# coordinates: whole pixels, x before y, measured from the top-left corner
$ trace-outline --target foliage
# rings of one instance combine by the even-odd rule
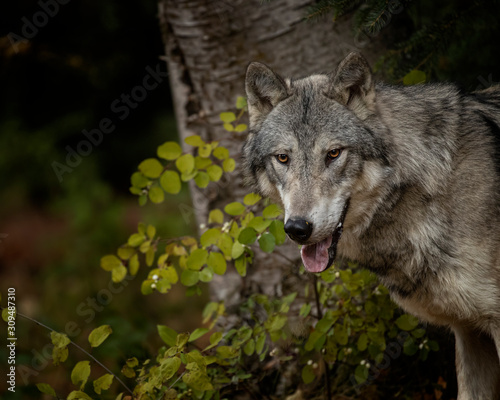
[[[124,363],[121,374],[135,383],[131,390],[111,370],[93,381],[93,391],[87,387],[92,368],[90,360],[81,360],[72,369],[71,380],[75,388],[66,399],[88,399],[110,389],[115,379],[127,390],[118,395],[118,400],[128,393],[139,399],[215,399],[228,398],[239,386],[252,393],[266,376],[265,362],[277,365],[266,374],[295,369],[302,378],[302,384],[295,383],[283,391],[292,392],[303,386],[313,393],[324,379],[329,389],[335,375],[335,391],[353,392],[373,380],[373,371],[387,359],[386,349],[390,346],[400,346],[406,355],[417,355],[425,361],[430,350],[437,350],[437,344],[429,339],[414,317],[398,312],[387,292],[370,272],[349,264],[341,269],[337,267],[328,270],[311,280],[301,267],[300,273],[305,284],[298,290],[275,297],[258,292],[243,300],[236,314],[240,322],[226,332],[218,322],[229,315],[224,303],[209,302],[205,307],[200,327],[189,333],[176,331],[165,325],[158,325],[158,334],[165,344],[153,358],[140,361],[133,356]],[[187,295],[200,294],[203,284],[233,268],[244,278],[251,266],[256,251],[271,253],[286,240],[280,207],[251,192],[239,202],[228,203],[223,210],[212,209],[200,237],[159,238],[154,226],[140,223],[138,228],[116,252],[102,257],[101,268],[110,273],[113,282],[121,282],[129,275],[136,275],[140,268],[150,268],[141,288],[146,296],[154,291],[166,293],[178,282],[188,288]],[[236,167],[227,149],[214,142],[207,143],[198,136],[192,136],[184,140],[189,147],[185,152],[176,142],[167,142],[158,147],[157,157],[143,161],[131,178],[131,192],[138,196],[140,204],[162,202],[167,194],[179,193],[181,182],[193,181],[200,189],[216,183]],[[68,347],[71,343],[82,350],[96,363],[105,368],[96,358],[70,340],[66,334],[51,331],[54,364],[65,362],[68,357]],[[242,97],[237,100],[238,118],[233,112],[221,113],[221,119],[228,132],[241,132],[247,127],[239,122],[247,104]],[[87,338],[91,348],[100,346],[113,331],[108,324],[93,330]],[[36,386],[43,393],[57,398],[56,391],[48,384],[40,383]],[[4,320],[10,316],[4,311]]]
[[[376,68],[383,71],[387,77],[396,80],[415,69],[421,69],[432,78],[477,82],[477,75],[467,76],[470,61],[465,62],[466,57],[470,59],[471,51],[475,54],[474,61],[477,65],[475,71],[482,64],[492,69],[499,58],[492,59],[490,50],[498,41],[498,20],[492,17],[500,12],[500,2],[496,0],[484,1],[471,1],[456,0],[449,2],[438,2],[427,0],[357,0],[353,1],[339,0],[320,0],[308,8],[306,19],[313,19],[327,15],[333,15],[334,22],[346,15],[352,15],[354,33],[360,52],[373,39],[383,33],[387,33],[386,29],[391,23],[393,35],[386,38],[391,47],[377,63]],[[483,62],[483,58],[489,58],[489,62]],[[495,71],[489,68],[486,72]]]

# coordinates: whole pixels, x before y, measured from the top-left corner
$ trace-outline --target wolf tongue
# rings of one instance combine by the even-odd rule
[[[322,241],[315,244],[308,245],[304,245],[301,250],[301,255],[303,263],[307,271],[315,273],[320,272],[326,269],[329,265],[329,249],[332,243],[332,235]]]

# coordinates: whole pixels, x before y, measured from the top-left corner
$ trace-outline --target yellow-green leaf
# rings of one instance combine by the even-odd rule
[[[211,252],[208,258],[207,265],[213,269],[214,273],[221,275],[225,274],[225,273],[227,269],[227,263],[224,257],[221,253],[213,252]]]
[[[189,174],[193,171],[195,164],[194,157],[190,154],[185,154],[177,159],[176,162],[176,166],[179,171],[184,174]]]
[[[138,167],[141,172],[147,177],[152,178],[158,178],[161,174],[163,170],[163,166],[158,160],[154,158],[149,158],[151,159],[147,159],[140,163]]]
[[[72,371],[71,376],[71,380],[73,384],[79,386],[82,391],[90,375],[91,370],[89,361],[79,361],[75,366]]]
[[[262,199],[262,198],[259,194],[255,193],[248,193],[244,198],[243,203],[248,206],[252,206]]]
[[[187,260],[187,265],[189,269],[195,271],[199,271],[201,268],[206,262],[208,258],[208,253],[206,249],[197,249],[192,251]]]
[[[73,391],[67,396],[67,400],[92,400],[92,398],[85,393],[81,391]]]
[[[93,330],[89,335],[88,339],[91,346],[92,347],[97,347],[103,343],[112,332],[112,328],[108,325],[103,325]]]
[[[200,243],[203,247],[207,247],[216,244],[221,234],[221,230],[216,228],[212,228],[203,233],[200,239]]]
[[[139,246],[146,240],[146,236],[142,233],[135,233],[131,235],[128,240],[128,245],[135,247]]]
[[[198,150],[198,155],[203,158],[208,158],[210,155],[212,151],[212,148],[210,144],[204,144],[204,145],[199,147]]]
[[[186,144],[195,147],[203,146],[205,143],[201,138],[199,135],[193,135],[188,137],[184,140]]]
[[[235,165],[235,161],[233,158],[229,158],[223,161],[223,169],[224,171],[229,173],[234,171],[236,164]]]
[[[224,112],[220,114],[220,118],[222,122],[226,123],[230,123],[236,120],[236,115],[232,112]]]
[[[134,276],[137,274],[139,267],[139,261],[138,254],[134,254],[129,261],[129,271],[130,275]]]
[[[182,155],[182,150],[179,144],[175,142],[167,142],[158,147],[157,152],[158,156],[166,160],[175,160]]]
[[[423,83],[426,81],[426,73],[423,71],[417,70],[413,70],[407,74],[403,79],[404,86],[405,85],[413,85]]]
[[[237,98],[236,104],[236,108],[238,109],[242,109],[246,107],[247,105],[247,101],[245,97],[239,96]]]
[[[221,211],[218,209],[213,209],[215,210],[211,210],[209,214],[208,223],[212,223],[223,224],[224,218],[222,211]]]
[[[45,394],[55,397],[57,397],[55,390],[51,387],[51,385],[44,383],[38,383],[36,385],[39,391]]]
[[[209,175],[205,172],[201,171],[199,171],[195,177],[194,180],[196,184],[199,188],[206,188],[208,185],[210,181]]]
[[[112,281],[116,283],[123,281],[123,280],[126,276],[127,272],[127,268],[125,266],[121,265],[119,267],[115,268],[111,271],[112,273]]]
[[[57,348],[63,348],[67,346],[70,342],[70,340],[66,334],[64,334],[52,331],[50,335],[52,344]]]
[[[153,203],[158,204],[163,202],[165,197],[164,191],[159,187],[158,186],[154,186],[150,188],[149,193],[149,198]]]
[[[222,176],[223,172],[222,168],[217,165],[209,165],[211,166],[207,167],[207,173],[211,181],[215,182],[219,181]]]
[[[271,219],[276,218],[282,214],[282,210],[281,209],[278,205],[274,204],[271,204],[263,210],[263,217],[269,219]]]
[[[220,160],[224,160],[228,158],[229,156],[229,151],[227,148],[223,147],[217,147],[213,152],[213,156],[218,159]]]
[[[149,184],[150,180],[144,176],[141,172],[135,172],[131,177],[131,183],[133,187],[138,188],[143,188],[147,186]]]
[[[199,281],[199,271],[187,270],[183,270],[181,276],[181,282],[183,285],[188,287],[193,286]]]
[[[238,202],[232,202],[225,206],[224,211],[228,214],[232,216],[237,216],[243,214],[245,210],[245,206],[242,204]]]
[[[105,270],[106,271],[111,271],[116,268],[121,267],[122,263],[120,259],[114,255],[107,255],[101,258],[101,268]]]
[[[157,325],[157,329],[160,337],[167,345],[171,347],[176,345],[177,332],[167,326],[163,325]]]
[[[103,390],[108,390],[110,387],[112,383],[114,376],[111,374],[105,374],[93,382],[94,390],[97,394],[101,394],[102,389]]]
[[[181,181],[179,175],[176,171],[166,170],[161,176],[159,181],[161,186],[165,192],[172,194],[178,194],[181,189]]]
[[[234,129],[235,132],[243,132],[247,130],[247,125],[245,124],[238,124]]]
[[[195,341],[196,340],[207,333],[210,330],[206,328],[196,328],[190,335],[188,341],[191,342]]]

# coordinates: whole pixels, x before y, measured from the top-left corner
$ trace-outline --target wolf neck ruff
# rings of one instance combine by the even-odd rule
[[[301,257],[304,265],[307,271],[316,273],[321,272],[327,269],[332,265],[336,258],[338,241],[339,241],[342,234],[344,221],[346,216],[349,205],[349,198],[345,204],[338,224],[331,236],[318,243],[303,246],[301,250]]]

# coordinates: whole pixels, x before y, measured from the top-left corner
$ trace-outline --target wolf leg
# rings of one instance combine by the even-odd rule
[[[456,339],[456,360],[458,387],[458,400],[500,400],[500,363],[495,344],[491,336],[480,331],[467,327],[458,326],[453,328]]]

